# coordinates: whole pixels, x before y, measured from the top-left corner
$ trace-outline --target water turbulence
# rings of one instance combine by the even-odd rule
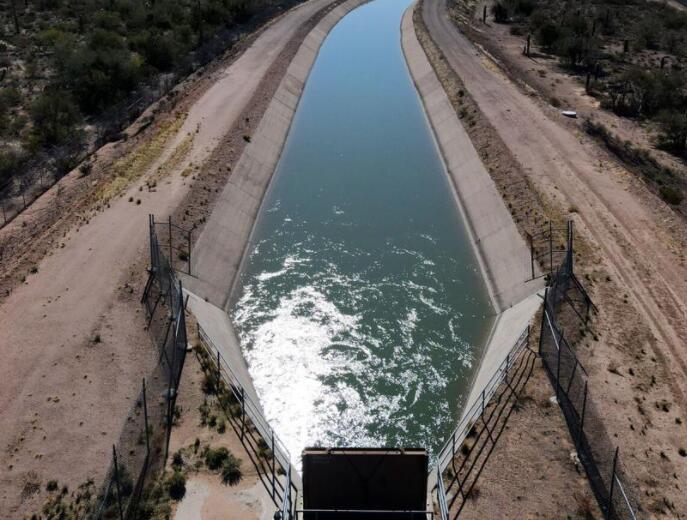
[[[410,0],[376,0],[353,11],[336,26],[323,45],[307,83],[274,178],[264,202],[232,302],[231,314],[268,420],[296,458],[305,446],[421,446],[435,451],[453,428],[491,326],[493,312],[479,267],[401,51],[400,19]]]

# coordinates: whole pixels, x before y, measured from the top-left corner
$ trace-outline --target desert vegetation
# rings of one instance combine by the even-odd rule
[[[27,172],[39,169],[49,170],[53,179],[60,177],[77,165],[91,149],[106,142],[124,137],[122,128],[177,81],[223,52],[256,23],[276,10],[294,4],[294,0],[156,0],[148,3],[131,0],[1,0],[0,5],[0,164],[0,191],[23,189],[32,181]]]
[[[561,68],[580,78],[589,94],[597,98],[601,106],[621,117],[634,119],[650,133],[655,147],[667,151],[682,160],[687,160],[687,72],[687,12],[678,10],[668,4],[646,0],[631,0],[625,3],[614,0],[596,0],[580,4],[561,0],[546,2],[538,0],[500,0],[492,7],[495,22],[510,24],[510,32],[531,40],[544,53],[557,57]],[[609,130],[591,124],[588,128],[591,135],[601,138],[623,160],[636,167],[666,202],[677,206],[684,198],[684,180],[678,179],[676,173],[657,164],[642,150],[632,150],[631,144],[614,142]]]

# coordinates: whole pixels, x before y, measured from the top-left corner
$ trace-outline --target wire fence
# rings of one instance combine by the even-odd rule
[[[546,292],[542,317],[539,352],[548,375],[555,389],[557,400],[562,410],[575,445],[579,459],[585,469],[592,488],[604,517],[608,519],[636,519],[638,501],[628,484],[629,480],[620,459],[618,447],[614,445],[604,425],[601,413],[590,398],[588,374],[578,358],[571,343],[566,338],[566,330],[574,334],[579,330],[579,321],[587,323],[590,312],[595,306],[574,273],[573,238],[572,221],[567,226],[567,243],[564,259],[553,274]]]
[[[142,300],[147,313],[149,331],[158,348],[158,362],[152,372],[143,382],[141,390],[128,416],[117,444],[113,446],[111,462],[93,517],[98,520],[129,520],[145,517],[145,502],[154,481],[154,477],[164,466],[167,457],[171,430],[176,414],[176,397],[187,350],[185,307],[181,283],[177,280],[169,261],[158,241],[152,214],[149,218],[150,246],[150,269]]]
[[[440,520],[454,519],[459,516],[510,417],[533,370],[536,355],[529,347],[529,326],[522,333],[483,389],[479,397],[463,415],[460,421],[440,452],[431,473],[436,473],[436,482],[432,490],[436,495]]]
[[[294,506],[298,495],[298,489],[291,479],[291,458],[287,448],[267,422],[258,403],[253,400],[230,365],[221,354],[220,350],[202,328],[198,325],[199,346],[196,350],[197,357],[208,379],[209,386],[217,396],[218,402],[243,445],[262,482],[277,508],[282,508],[286,499]]]

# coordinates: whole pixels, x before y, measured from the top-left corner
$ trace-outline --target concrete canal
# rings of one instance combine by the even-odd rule
[[[421,446],[436,451],[457,421],[493,321],[493,311],[482,275],[414,85],[408,73],[400,44],[400,20],[411,0],[376,0],[351,12],[329,33],[308,79],[279,164],[263,204],[229,309],[266,416],[295,458],[305,446]]]

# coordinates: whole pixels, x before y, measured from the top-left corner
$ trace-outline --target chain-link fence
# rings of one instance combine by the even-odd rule
[[[147,311],[149,331],[158,348],[159,358],[154,370],[143,382],[141,391],[128,416],[117,444],[112,449],[112,458],[105,482],[99,495],[94,518],[100,520],[131,520],[146,517],[146,497],[156,474],[161,470],[167,457],[171,428],[176,414],[175,401],[187,350],[185,310],[181,283],[177,281],[169,260],[158,242],[153,215],[149,219],[150,245],[150,270],[142,301]]]
[[[637,519],[637,501],[630,491],[627,477],[620,460],[618,447],[614,445],[604,425],[601,414],[590,398],[587,372],[577,357],[573,347],[566,337],[566,330],[575,335],[580,330],[579,321],[587,323],[590,311],[595,307],[574,273],[573,256],[573,237],[572,222],[568,222],[567,245],[563,260],[553,274],[546,292],[542,317],[539,351],[545,368],[556,391],[556,396],[565,417],[581,463],[584,467],[602,512],[607,519]]]

